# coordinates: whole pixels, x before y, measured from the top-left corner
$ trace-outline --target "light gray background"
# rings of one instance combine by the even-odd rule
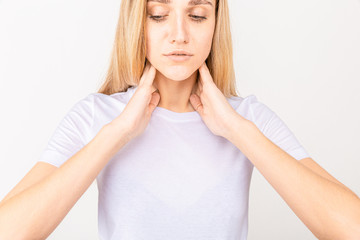
[[[242,97],[253,93],[283,119],[315,161],[360,196],[359,172],[360,164],[359,150],[360,122],[360,2],[355,0],[306,0],[300,1],[278,0],[229,0],[234,50],[234,59],[239,90]],[[105,74],[115,31],[120,4],[119,0],[102,1],[86,0],[69,1],[49,0],[18,1],[2,0],[0,4],[0,77],[1,83],[0,106],[1,111],[0,138],[0,200],[4,197],[21,179],[37,161],[54,130],[70,108],[79,100],[100,87],[100,80]],[[249,216],[249,240],[268,239],[288,239],[303,240],[315,238],[255,167],[251,185]],[[48,239],[97,239],[97,190],[95,181]]]

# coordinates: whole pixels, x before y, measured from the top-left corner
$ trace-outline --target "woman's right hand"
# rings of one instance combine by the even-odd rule
[[[159,103],[160,99],[160,94],[156,92],[157,88],[153,85],[153,81],[155,77],[156,71],[155,67],[147,60],[146,67],[145,65],[144,71],[139,83],[138,87],[120,115],[111,122],[111,125],[115,126],[115,128],[119,127],[121,129],[125,131],[129,141],[142,133],[145,129],[149,122],[153,111]]]

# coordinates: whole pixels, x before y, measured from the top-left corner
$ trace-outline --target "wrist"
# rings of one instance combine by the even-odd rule
[[[124,145],[132,139],[130,133],[130,131],[124,126],[122,126],[113,122],[107,123],[109,124],[104,125],[101,131],[103,131],[105,135],[107,135],[109,139],[114,139],[117,144]]]
[[[254,125],[254,123],[238,114],[238,115],[234,117],[232,121],[229,121],[228,132],[227,130],[228,133],[226,138],[231,142],[233,143],[238,140],[239,137],[246,137],[246,133],[248,129],[253,127]]]

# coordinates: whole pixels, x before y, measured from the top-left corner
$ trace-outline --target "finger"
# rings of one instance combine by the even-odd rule
[[[192,94],[190,97],[190,102],[195,110],[202,116],[203,114],[203,105],[201,101],[199,96],[196,94]]]
[[[158,89],[153,85],[152,84],[151,89],[152,94],[154,92],[158,92]]]
[[[206,84],[210,82],[213,82],[213,80],[209,70],[206,65],[206,62],[205,62],[200,66],[199,71],[201,78],[200,77],[202,85]]]
[[[146,76],[144,80],[144,84],[149,87],[151,87],[151,89],[155,91],[157,89],[153,86],[153,82],[156,74],[156,70],[155,67],[150,64],[150,65],[145,75],[146,75]]]
[[[150,86],[151,92],[152,93],[156,91],[157,89],[153,84],[154,79],[155,77],[156,71],[155,67],[153,67],[149,61],[147,61],[144,69],[143,74],[139,82],[139,86],[140,85],[148,87]]]
[[[152,113],[158,104],[160,100],[160,94],[157,92],[153,92],[152,95],[152,97],[149,104],[149,112]]]
[[[146,75],[151,65],[152,64],[148,61],[146,61],[145,66],[143,70],[143,73],[140,81],[142,84],[145,80]]]

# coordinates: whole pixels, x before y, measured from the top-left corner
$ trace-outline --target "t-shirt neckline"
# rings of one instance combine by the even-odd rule
[[[186,112],[175,112],[162,107],[158,107],[158,105],[154,110],[152,114],[155,115],[163,116],[174,120],[200,120],[201,118],[200,114],[196,111]]]
[[[201,116],[200,115],[197,111],[185,112],[175,112],[162,107],[157,106],[152,113],[152,115],[154,115],[159,116],[178,121],[197,120],[201,120]],[[128,89],[129,91],[130,89],[130,93],[129,100],[133,94],[136,90],[137,86],[133,86]]]

